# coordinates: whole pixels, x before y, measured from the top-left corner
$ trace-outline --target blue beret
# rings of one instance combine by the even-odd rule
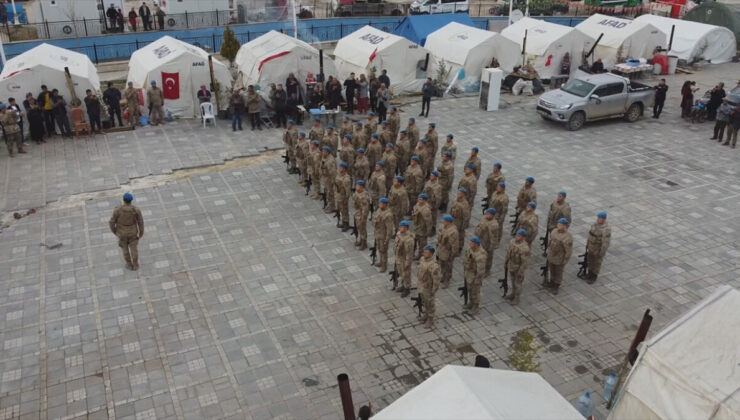
[[[498,162],[497,162],[492,166],[500,168],[502,167],[502,164]]]
[[[394,148],[394,144],[392,143],[387,143],[386,146],[388,148]]]
[[[317,117],[312,121],[316,122],[320,122],[320,118]]]
[[[475,165],[471,163],[470,163],[465,166],[466,169],[473,169],[473,170],[475,169]]]
[[[155,79],[154,81],[153,79],[150,83],[151,85],[155,85],[156,83]]]
[[[377,161],[375,164],[375,165],[383,167],[384,166],[384,162],[382,161]]]
[[[315,145],[319,145],[320,144],[318,140],[313,140],[311,143]]]
[[[452,155],[453,154],[449,151],[445,151],[444,154],[444,156],[451,157]]]
[[[358,121],[357,120],[356,125],[361,126],[363,125],[362,121]]]
[[[410,159],[413,161],[419,162],[419,160],[420,160],[418,156],[412,156]]]
[[[429,141],[425,138],[422,138],[418,141],[425,144]]]
[[[324,146],[322,149],[323,151],[330,152],[332,151],[332,148],[328,146]]]
[[[445,137],[450,138],[454,138],[454,135],[453,134],[449,134]]]
[[[399,131],[401,132],[399,133],[404,134],[408,134],[408,131],[405,129]]]
[[[350,120],[351,118],[351,116],[349,115],[344,115],[344,119]]]
[[[436,127],[436,123],[434,122],[430,122],[428,125],[432,127]]]
[[[447,214],[445,214],[444,216],[443,214],[442,220],[449,222],[453,222],[453,217],[451,215]]]
[[[496,213],[496,209],[494,208],[487,208],[486,211],[486,213],[494,214]]]
[[[303,137],[306,137],[306,133],[304,131],[300,131],[302,132],[299,132],[299,135]]]
[[[399,226],[405,227],[409,227],[410,226],[410,222],[406,220],[402,220],[399,224]]]
[[[516,234],[519,235],[525,236],[527,235],[527,231],[524,229],[521,229],[517,230]]]
[[[533,183],[535,182],[535,178],[533,177],[527,177],[526,180],[528,182]]]
[[[379,138],[379,134],[378,133],[374,133],[370,136],[374,138]]]
[[[469,240],[472,242],[477,244],[481,244],[479,243],[481,242],[479,237],[475,236],[474,236]]]
[[[474,147],[470,150],[477,152],[479,151],[479,148],[476,146]]]
[[[459,187],[461,188],[458,188],[458,191],[463,193],[467,193],[467,189],[463,187]]]
[[[439,172],[436,170],[432,170],[431,173],[433,175],[439,177]]]
[[[414,117],[410,117],[409,120],[409,121],[414,122],[415,122],[415,118]]]
[[[568,224],[569,224],[569,221],[565,218],[561,218],[559,219],[558,219],[557,223]]]
[[[359,148],[358,150],[357,148],[357,153],[365,153],[365,149],[363,148]]]
[[[332,125],[330,125],[328,126],[327,127],[328,130],[333,130],[334,128],[334,126]]]
[[[607,213],[605,212],[599,212],[597,215],[598,218],[607,218]]]
[[[134,198],[132,194],[128,192],[123,195],[123,200],[129,202],[133,201]],[[4,103],[3,105],[5,105]]]
[[[532,201],[530,202],[528,202],[527,205],[529,207],[536,208],[537,206],[536,202]]]
[[[506,184],[503,182],[499,182],[498,185],[499,186],[503,188],[506,188]]]
[[[295,124],[295,121],[291,119],[292,120],[288,120],[287,123],[290,124]]]
[[[354,183],[356,183],[356,185],[364,186],[365,185],[365,181],[363,180],[358,180]]]
[[[347,133],[344,137],[344,138],[352,140],[350,139],[352,139],[352,135],[348,134]]]
[[[400,175],[398,175],[394,177],[396,178],[394,179],[401,181],[399,182],[404,182],[404,177]]]
[[[393,105],[392,104],[391,109],[396,110],[397,110],[397,106]]]
[[[347,162],[342,162],[338,165],[341,167],[346,169],[349,166]]]
[[[427,199],[428,199],[428,195],[426,193],[422,193],[420,194],[419,194],[418,198]]]
[[[381,125],[387,125],[389,124],[387,120],[386,122],[385,120],[381,122]]]
[[[434,252],[435,250],[434,246],[430,244],[424,247],[424,250],[428,250]]]
[[[7,108],[7,105],[5,104],[0,104],[0,110],[3,110]]]
[[[379,199],[379,203],[383,203],[388,204],[389,202],[388,198],[384,197],[382,197]]]
[[[558,195],[562,195],[564,197],[568,196],[566,195],[568,194],[564,191],[560,191],[558,194]]]
[[[375,116],[375,112],[372,112],[372,111],[368,113],[368,116]]]

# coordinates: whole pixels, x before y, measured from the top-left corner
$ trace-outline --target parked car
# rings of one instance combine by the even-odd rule
[[[422,0],[421,2],[417,0],[412,3],[410,9],[410,13],[415,14],[425,14],[448,13],[468,13],[470,5],[468,0]]]
[[[611,73],[605,73],[572,78],[559,88],[541,95],[536,110],[543,119],[564,123],[569,130],[574,131],[580,129],[586,121],[623,117],[629,122],[637,121],[642,115],[645,109],[653,105],[654,99],[654,88]]]
[[[401,16],[405,14],[403,6],[404,5],[387,3],[381,0],[362,0],[364,1],[342,0],[334,13],[335,16]]]

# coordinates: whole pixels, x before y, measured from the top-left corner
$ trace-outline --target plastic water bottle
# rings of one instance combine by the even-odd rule
[[[579,398],[576,405],[576,408],[579,412],[584,418],[588,418],[592,413],[594,408],[594,404],[591,398],[590,392],[587,392]]]
[[[615,373],[611,373],[606,379],[605,381],[604,396],[604,400],[608,402],[611,397],[612,393],[616,384],[617,380]]]

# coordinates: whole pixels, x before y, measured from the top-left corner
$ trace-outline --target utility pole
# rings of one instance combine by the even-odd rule
[[[14,18],[14,23],[15,25],[19,25],[20,24],[17,11],[16,8],[15,0],[11,0],[12,7]]]

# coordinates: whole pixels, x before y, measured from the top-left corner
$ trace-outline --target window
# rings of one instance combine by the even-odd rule
[[[623,83],[611,83],[600,87],[595,90],[594,94],[600,97],[604,97],[619,94],[623,92],[624,87]]]
[[[577,79],[570,79],[563,85],[562,85],[560,89],[566,92],[579,97],[586,97],[591,91],[594,87],[594,85],[585,81]]]

